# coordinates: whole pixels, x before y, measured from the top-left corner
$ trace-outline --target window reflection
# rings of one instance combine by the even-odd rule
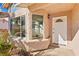
[[[43,16],[39,15],[32,15],[32,35],[33,39],[36,39],[43,38]]]
[[[10,24],[11,22],[11,32],[12,36],[17,37],[25,37],[25,16],[24,15],[19,17],[13,18],[12,17]]]

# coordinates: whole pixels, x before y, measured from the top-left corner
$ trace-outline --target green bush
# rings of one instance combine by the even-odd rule
[[[0,55],[1,55],[5,56],[3,55],[7,56],[5,55],[11,55],[8,53],[9,51],[12,47],[12,46],[9,42],[5,42],[3,38],[1,36],[0,39]]]

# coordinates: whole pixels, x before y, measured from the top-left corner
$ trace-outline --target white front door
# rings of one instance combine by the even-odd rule
[[[67,16],[62,16],[58,17],[53,17],[52,22],[52,43],[64,44],[65,46],[67,43]]]

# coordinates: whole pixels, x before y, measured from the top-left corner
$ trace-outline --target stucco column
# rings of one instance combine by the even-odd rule
[[[26,15],[25,20],[26,18],[25,24],[26,22],[26,28],[25,26],[26,30],[26,34],[27,40],[31,40],[32,38],[32,15],[30,11],[29,10],[28,8]]]
[[[48,17],[48,14],[46,13],[45,12],[43,21],[44,25],[43,23],[44,28],[43,39],[49,38],[50,34],[49,33],[49,21],[47,17]]]

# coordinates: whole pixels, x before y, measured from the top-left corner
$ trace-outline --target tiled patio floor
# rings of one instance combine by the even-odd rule
[[[70,49],[64,48],[60,48],[52,46],[51,47],[45,50],[34,52],[33,51],[33,55],[38,56],[74,56],[75,55],[73,51]]]

